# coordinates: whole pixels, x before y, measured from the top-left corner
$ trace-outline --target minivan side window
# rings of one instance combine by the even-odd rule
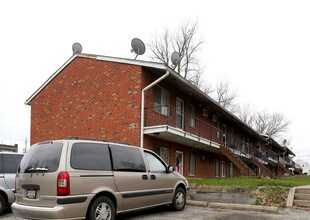
[[[61,153],[63,145],[64,144],[60,143],[46,142],[47,143],[43,143],[30,147],[30,148],[21,161],[19,169],[20,174],[21,173],[31,173],[36,169],[44,168],[48,170],[43,171],[45,172],[54,172],[58,169],[60,160]]]
[[[114,171],[124,171],[141,172],[145,172],[146,170],[143,158],[139,149],[138,148],[130,147],[125,147],[117,145],[111,145],[112,158],[113,162],[113,167]]]
[[[149,152],[146,151],[144,152],[148,162],[150,170],[150,172],[162,173],[166,172],[166,167],[161,160],[160,160],[154,155]]]
[[[3,154],[3,167],[4,173],[16,173],[21,160],[23,156],[24,155],[12,154]]]
[[[0,154],[0,173],[3,173],[3,154]]]
[[[71,167],[75,169],[86,170],[94,170],[111,171],[111,161],[110,156],[109,149],[107,144],[87,143],[76,143],[72,145],[71,156]]]

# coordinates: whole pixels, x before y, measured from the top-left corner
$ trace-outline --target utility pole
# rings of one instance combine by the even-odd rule
[[[27,149],[27,145],[28,141],[26,136],[25,141],[25,146],[23,150],[23,153],[26,153]]]

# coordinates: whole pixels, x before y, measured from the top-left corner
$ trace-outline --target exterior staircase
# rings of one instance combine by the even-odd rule
[[[296,188],[295,193],[293,205],[297,207],[309,208],[310,210],[310,188]]]
[[[244,175],[249,176],[256,176],[255,172],[250,168],[240,159],[238,155],[234,154],[230,149],[222,145],[220,148],[220,150],[235,166],[239,168]]]
[[[265,176],[272,178],[273,178],[273,173],[264,165],[255,157],[253,156],[252,155],[251,160],[258,168],[260,168],[262,175]]]
[[[292,207],[305,208],[310,209],[310,186],[304,186],[302,187],[292,188],[289,193],[287,201],[287,207]]]
[[[277,165],[278,165],[279,168],[283,170],[283,171],[289,175],[292,175],[292,172],[278,161]]]

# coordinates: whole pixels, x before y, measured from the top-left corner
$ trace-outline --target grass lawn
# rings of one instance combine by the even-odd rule
[[[310,185],[310,176],[289,176],[278,179],[270,179],[254,177],[237,177],[233,178],[203,179],[188,179],[189,183],[192,184],[202,185],[215,186],[243,187],[247,187],[251,188],[251,192],[254,197],[256,197],[256,205],[272,206],[281,207],[285,207],[289,189],[293,187],[305,185]]]
[[[278,179],[271,179],[252,177],[241,177],[227,178],[193,179],[188,179],[189,183],[194,184],[200,185],[217,186],[226,186],[247,187],[254,187],[267,186],[288,187],[293,187],[305,185],[310,185],[310,176],[287,176],[289,177],[285,177]]]

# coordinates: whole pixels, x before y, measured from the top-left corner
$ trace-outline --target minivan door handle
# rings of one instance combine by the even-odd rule
[[[155,180],[156,178],[156,176],[155,175],[151,175],[151,180]]]
[[[148,180],[148,176],[146,175],[142,175],[142,179],[144,180]]]

